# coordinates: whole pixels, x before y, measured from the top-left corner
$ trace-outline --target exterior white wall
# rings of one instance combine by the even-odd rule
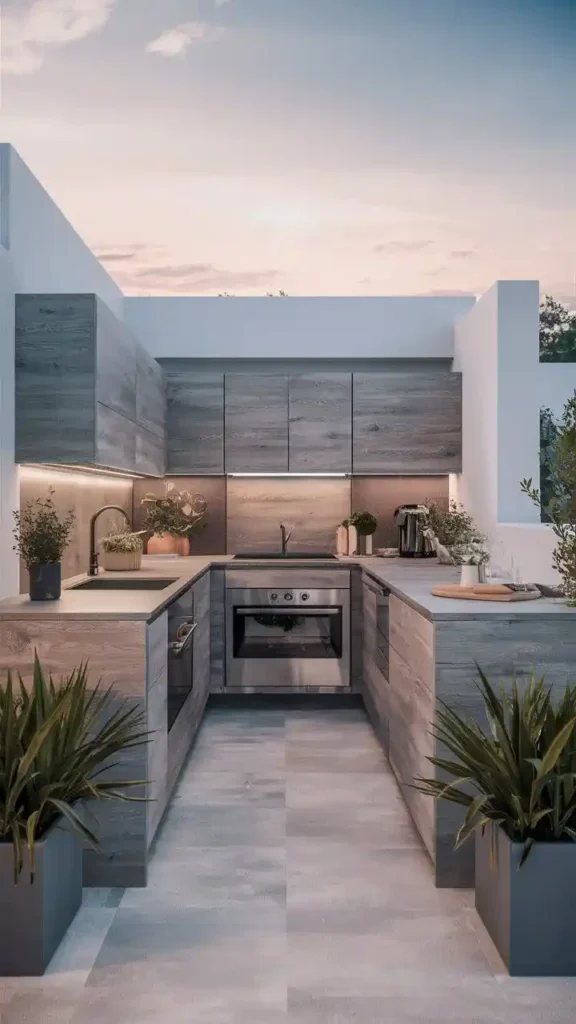
[[[538,322],[539,316],[539,289],[537,281],[501,281],[496,283],[458,323],[455,329],[455,368],[463,372],[463,472],[451,481],[451,494],[466,506],[488,538],[494,573],[511,575],[520,580],[553,584],[559,581],[550,561],[556,541],[550,527],[540,523],[540,510],[520,491],[520,480],[528,476],[539,484],[539,415],[541,406],[549,406],[557,416],[576,388],[576,364],[540,364],[539,358]]]
[[[11,254],[16,291],[26,293],[84,292],[97,294],[119,318],[123,316],[123,294],[44,189],[12,146],[0,143],[0,174],[1,232],[2,242]]]
[[[499,287],[496,283],[456,325],[454,369],[462,373],[463,457],[463,472],[451,480],[452,496],[463,503],[474,517],[482,530],[488,534],[496,521],[497,495],[498,423],[497,391],[498,369],[498,301]]]
[[[18,470],[14,463],[14,349],[15,331],[14,314],[15,306],[14,299],[15,291],[10,254],[0,245],[0,599],[19,592],[19,576],[18,559],[12,548],[13,510],[18,507]]]
[[[323,358],[390,358],[423,357],[452,358],[454,350],[454,322],[475,304],[474,298],[456,297],[311,298],[239,298],[127,297],[124,304],[125,319],[140,341],[154,357],[223,357],[268,358],[272,357]]]

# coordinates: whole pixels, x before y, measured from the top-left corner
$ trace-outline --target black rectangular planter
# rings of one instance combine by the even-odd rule
[[[481,918],[511,975],[520,976],[576,976],[576,842],[535,843],[525,863],[519,868],[523,844],[512,842],[501,829],[489,826],[482,837],[479,831],[476,836],[475,905]]]
[[[2,924],[0,928],[0,977],[42,975],[82,903],[82,849],[79,840],[65,828],[53,827],[36,846],[36,872],[34,883],[30,882],[27,854],[18,884],[14,884],[12,843],[0,843],[0,903]]]

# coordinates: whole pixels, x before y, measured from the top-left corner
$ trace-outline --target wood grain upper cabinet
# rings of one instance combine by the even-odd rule
[[[345,373],[329,373],[325,374],[306,374],[291,376],[289,383],[289,468],[291,472],[350,472],[352,467],[352,375]]]
[[[447,370],[415,370],[375,373],[354,373],[353,378],[353,472],[359,474],[431,474],[458,472],[462,468],[461,375]]]
[[[224,471],[224,374],[219,372],[201,374],[186,360],[169,359],[160,361],[166,379],[167,399],[167,472],[172,474],[187,475],[191,474],[222,475]]]
[[[16,295],[16,438],[17,462],[88,465],[161,476],[165,469],[164,383],[161,369],[142,349],[127,327],[93,294],[47,295]]]
[[[225,379],[225,472],[288,472],[288,398],[289,380],[287,376],[256,374],[226,373]]]

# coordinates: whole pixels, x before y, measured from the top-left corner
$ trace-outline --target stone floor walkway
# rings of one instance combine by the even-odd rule
[[[286,711],[210,710],[157,840],[147,890],[87,890],[83,907],[44,979],[0,981],[0,1024],[413,1024],[572,1024],[576,1018],[576,980],[513,980],[504,975],[472,909],[471,893],[435,890],[430,865],[413,830],[386,761],[361,710]]]

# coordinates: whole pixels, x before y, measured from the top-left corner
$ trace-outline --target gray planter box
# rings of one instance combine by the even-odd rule
[[[535,843],[524,865],[519,868],[523,844],[511,842],[501,829],[488,827],[483,837],[478,831],[476,838],[475,903],[478,912],[511,975],[522,976],[576,976],[576,842]],[[492,832],[496,842],[492,848]]]
[[[13,851],[11,843],[0,843],[0,904],[2,925],[0,929],[0,976],[38,976],[43,974],[51,958],[75,916],[82,902],[82,851],[80,843],[68,829],[53,826],[36,848],[36,876],[31,885],[26,854],[23,871],[17,884],[13,881]]]

